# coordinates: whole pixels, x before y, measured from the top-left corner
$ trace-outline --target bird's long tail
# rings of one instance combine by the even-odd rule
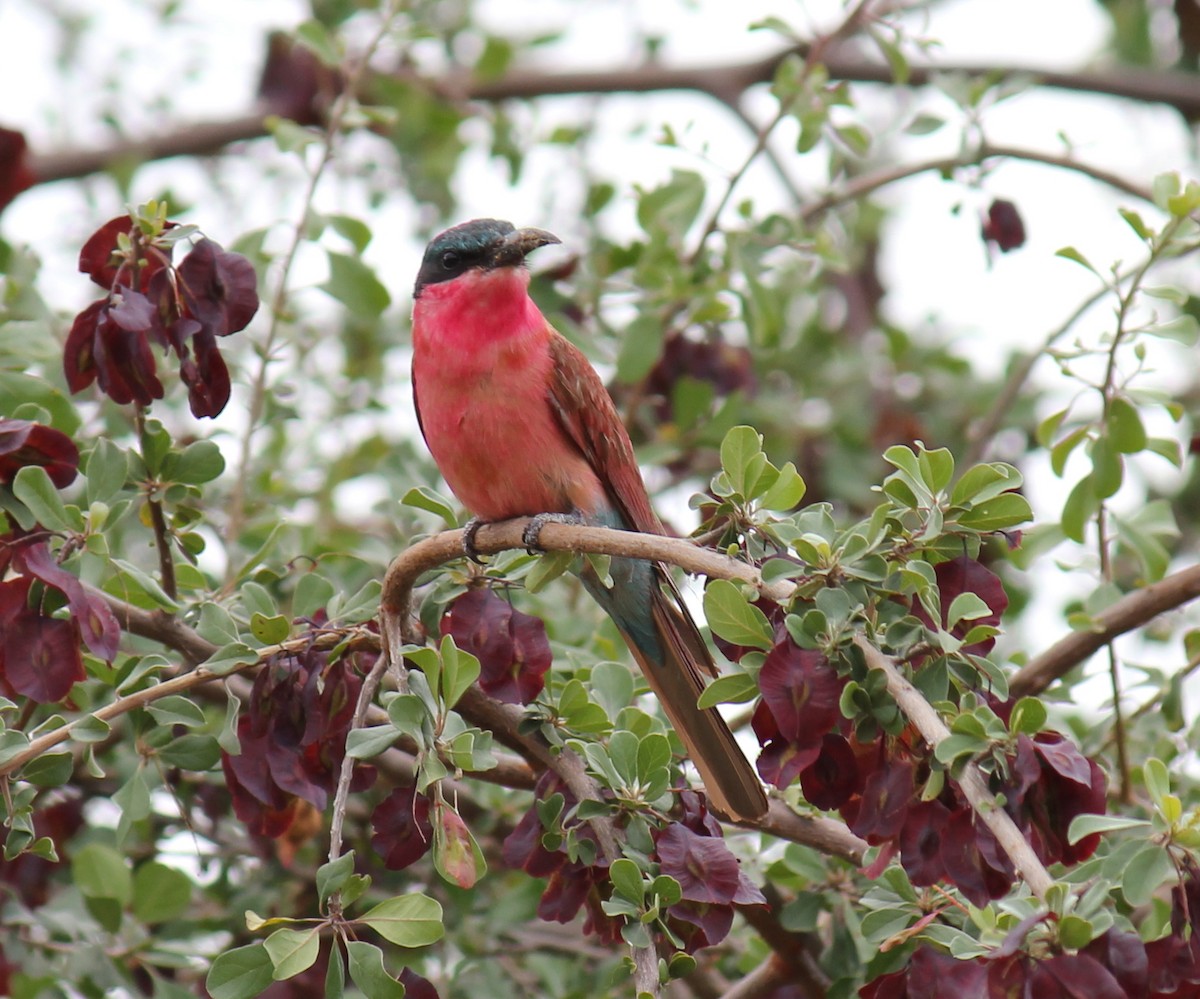
[[[648,561],[613,558],[610,568],[615,586],[606,588],[588,565],[582,574],[584,585],[615,622],[634,655],[648,684],[662,705],[703,780],[709,800],[716,809],[734,819],[747,820],[758,818],[768,810],[762,785],[717,708],[700,709],[696,703],[705,685],[704,675],[717,673],[711,655],[664,568]]]

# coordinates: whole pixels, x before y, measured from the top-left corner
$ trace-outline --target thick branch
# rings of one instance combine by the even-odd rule
[[[686,67],[672,67],[650,64],[631,69],[554,73],[518,69],[497,80],[477,81],[463,75],[430,80],[405,70],[396,75],[399,79],[453,100],[503,101],[560,95],[638,93],[689,90],[705,94],[732,106],[749,87],[772,80],[781,61],[794,54],[806,55],[805,48],[788,48],[764,59],[744,63]],[[261,105],[232,120],[193,123],[143,139],[121,142],[104,149],[76,149],[31,156],[28,165],[36,184],[75,178],[103,171],[117,164],[218,153],[228,145],[264,136],[271,108]],[[1200,118],[1200,91],[1192,74],[1154,71],[1056,72],[1017,66],[981,66],[961,65],[911,66],[907,86],[923,86],[940,76],[955,74],[1029,79],[1035,84],[1060,89],[1103,94],[1143,102],[1168,104],[1190,120]],[[893,85],[890,67],[851,55],[831,54],[822,61],[833,79]]]
[[[1010,693],[1015,697],[1037,694],[1118,636],[1139,627],[1159,615],[1200,597],[1200,565],[1192,566],[1129,594],[1096,616],[1091,629],[1072,632],[1022,667],[1010,682]]]
[[[974,763],[968,763],[958,779],[958,785],[977,816],[992,832],[1021,877],[1037,897],[1044,899],[1054,881],[1021,832],[988,789],[982,774]],[[889,691],[903,713],[932,748],[951,735],[940,715],[903,675],[893,661],[860,636],[854,642],[864,656],[868,667],[884,673]]]

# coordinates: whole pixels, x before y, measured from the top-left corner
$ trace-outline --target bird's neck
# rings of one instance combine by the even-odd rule
[[[413,315],[414,350],[418,353],[435,352],[439,358],[467,366],[490,366],[498,354],[520,349],[546,339],[547,323],[528,293],[529,273],[522,267],[505,267],[482,271],[472,271],[453,280],[425,286],[414,304]]]

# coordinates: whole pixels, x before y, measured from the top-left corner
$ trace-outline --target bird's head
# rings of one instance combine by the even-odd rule
[[[484,271],[522,266],[527,254],[541,246],[562,242],[550,232],[535,228],[516,229],[510,222],[493,219],[476,219],[456,226],[437,235],[427,246],[414,288],[414,298],[419,298],[426,286],[451,281],[473,271]]]

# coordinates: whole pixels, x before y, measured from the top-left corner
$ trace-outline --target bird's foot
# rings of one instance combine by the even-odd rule
[[[583,523],[583,516],[577,512],[570,513],[542,513],[533,517],[523,532],[522,540],[529,554],[538,554],[544,551],[539,544],[540,533],[547,523],[557,523],[573,525],[579,525]]]
[[[478,530],[487,523],[479,518],[472,516],[464,527],[462,541],[462,548],[464,553],[469,560],[479,565],[484,565],[477,549],[475,541]]]

